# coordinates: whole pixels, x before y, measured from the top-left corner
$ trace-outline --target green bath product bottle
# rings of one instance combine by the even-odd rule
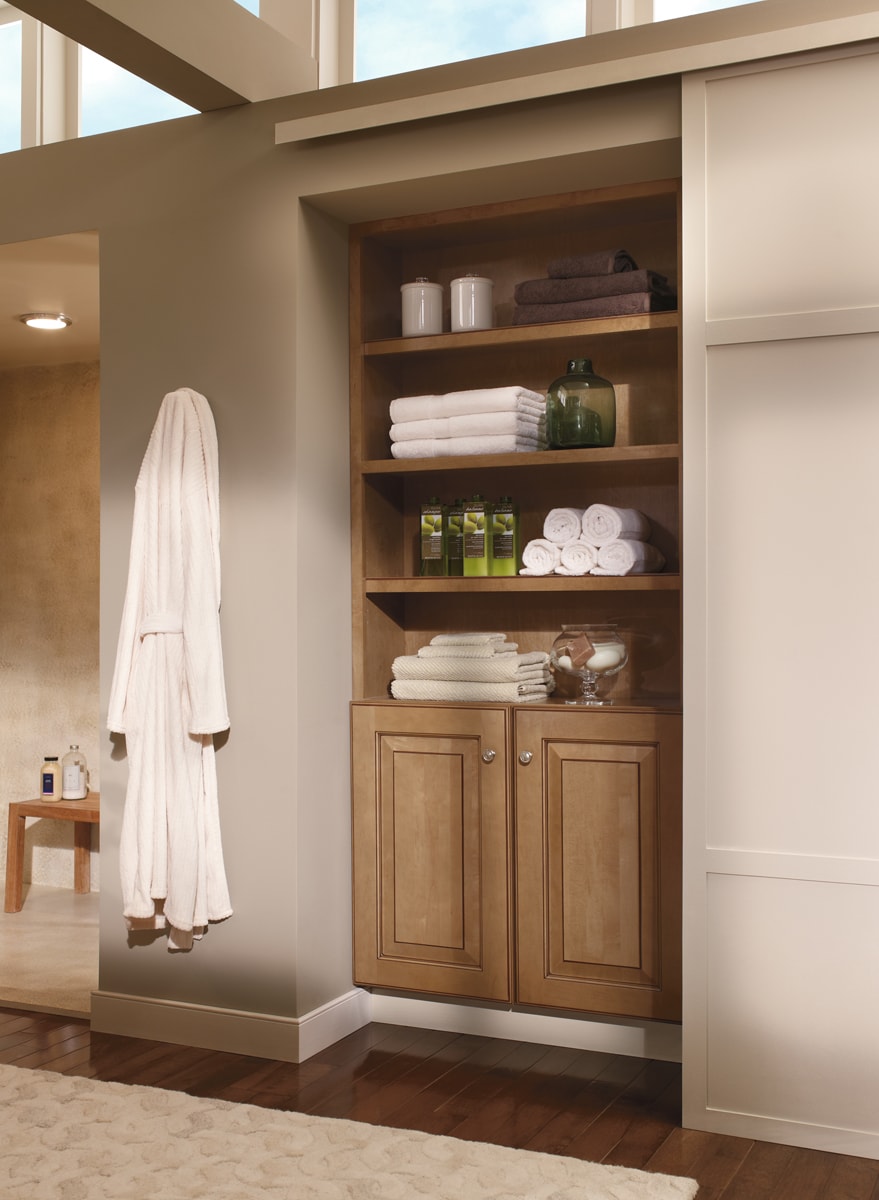
[[[444,520],[444,507],[438,497],[433,497],[421,505],[420,528],[420,538],[421,554],[420,571],[421,576],[443,576],[446,572]]]
[[[487,532],[491,517],[491,507],[481,494],[477,494],[470,500],[465,502],[463,528],[463,573],[465,577],[473,577],[488,576],[490,572],[490,537]]]
[[[463,499],[457,499],[446,507],[446,572],[448,576],[463,576],[463,528],[465,503]]]
[[[504,496],[492,507],[490,574],[494,576],[517,576],[519,568],[520,548],[518,507],[513,502],[511,497]]]

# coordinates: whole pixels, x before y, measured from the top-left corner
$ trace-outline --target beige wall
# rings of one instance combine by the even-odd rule
[[[78,743],[89,763],[93,791],[100,787],[98,639],[99,629],[99,371],[96,362],[0,370],[0,525],[3,541],[2,586],[0,590],[0,677],[0,750],[5,778],[0,805],[4,855],[8,801],[38,796],[40,765],[45,754],[63,757],[71,743]],[[67,822],[28,822],[24,880],[56,887],[72,887],[72,826]],[[92,888],[97,891],[97,853],[93,853]]]

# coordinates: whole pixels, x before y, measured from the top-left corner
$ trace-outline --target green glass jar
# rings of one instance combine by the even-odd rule
[[[594,373],[590,359],[577,359],[568,361],[566,374],[553,382],[548,389],[546,407],[546,433],[549,449],[613,446],[615,441],[616,409],[614,388],[610,382]]]

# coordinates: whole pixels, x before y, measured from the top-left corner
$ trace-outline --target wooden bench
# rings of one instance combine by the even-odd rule
[[[81,894],[90,892],[90,870],[91,826],[100,823],[100,795],[94,792],[82,800],[54,801],[32,800],[9,803],[5,899],[5,913],[20,912],[23,902],[23,871],[26,817],[74,821],[74,891]]]

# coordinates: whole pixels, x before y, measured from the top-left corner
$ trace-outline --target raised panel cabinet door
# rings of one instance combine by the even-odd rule
[[[507,715],[505,711],[396,704],[352,704],[353,772],[354,951],[355,983],[504,1001],[510,997],[510,906],[508,836]]]
[[[516,753],[531,760],[516,759],[515,782],[517,910],[517,999],[520,1003],[658,1019],[680,1020],[680,953],[681,723],[678,715],[570,710],[553,713],[517,710],[515,718]]]

